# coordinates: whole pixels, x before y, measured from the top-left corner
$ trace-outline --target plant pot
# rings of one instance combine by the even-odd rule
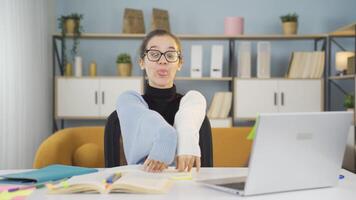
[[[67,76],[72,76],[73,74],[73,69],[71,68],[73,68],[71,63],[67,63],[65,67],[65,71],[64,75]]]
[[[283,33],[286,35],[293,35],[297,34],[298,23],[296,22],[284,22],[283,24],[282,22],[283,29]]]
[[[79,28],[79,21],[74,19],[69,19],[71,18],[65,20],[65,32],[68,34],[73,34],[75,32],[76,24],[77,22]]]
[[[118,75],[121,76],[131,76],[132,68],[132,64],[130,63],[119,63],[121,64],[117,64]]]

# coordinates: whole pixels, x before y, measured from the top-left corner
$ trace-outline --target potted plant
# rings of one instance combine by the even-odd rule
[[[65,51],[66,53],[66,42],[65,40],[67,35],[70,34],[73,36],[73,43],[71,51],[72,58],[74,61],[74,59],[77,54],[79,42],[79,38],[82,32],[83,32],[83,28],[80,23],[80,22],[83,18],[82,14],[73,13],[69,15],[64,15],[58,18],[59,23],[59,27],[58,27],[61,31],[61,35],[63,40],[62,43],[62,48],[64,53]],[[63,56],[63,66],[66,66],[67,61],[67,57],[65,53],[61,56]]]
[[[117,56],[116,64],[117,62],[118,75],[123,76],[131,76],[132,67],[131,58],[129,54],[125,53],[122,53]]]
[[[290,35],[295,34],[297,33],[298,23],[298,15],[295,13],[289,13],[291,14],[284,15],[280,17],[282,22],[283,29],[283,33],[286,35]]]
[[[344,106],[346,109],[346,110],[351,112],[354,113],[354,95],[350,94],[347,94],[344,99]]]
[[[345,96],[344,103],[344,107],[349,111],[353,111],[354,109],[354,95],[350,94],[348,94]]]

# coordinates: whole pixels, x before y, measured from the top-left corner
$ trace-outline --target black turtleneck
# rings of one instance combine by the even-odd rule
[[[173,87],[165,89],[160,89],[149,86],[149,84],[146,84],[146,88],[145,92],[142,96],[147,103],[149,107],[149,109],[157,111],[169,124],[173,126],[174,122],[174,119],[175,115],[179,108],[179,104],[181,99],[183,95],[180,94],[176,92],[176,88],[174,84]]]

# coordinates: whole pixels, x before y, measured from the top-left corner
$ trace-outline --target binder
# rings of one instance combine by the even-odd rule
[[[260,78],[270,78],[271,76],[271,71],[270,67],[271,63],[271,46],[270,42],[258,42],[257,47],[257,77]]]
[[[243,78],[251,78],[251,42],[241,42],[238,47],[238,66],[237,64],[238,72],[238,77]]]
[[[191,77],[202,77],[202,57],[203,59],[202,45],[192,45],[191,50]]]
[[[211,64],[210,77],[215,78],[220,78],[222,77],[222,73],[223,57],[223,46],[221,45],[214,45],[212,46],[211,57]]]

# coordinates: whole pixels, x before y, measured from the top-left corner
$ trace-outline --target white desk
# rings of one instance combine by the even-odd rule
[[[116,200],[120,199],[135,200],[150,200],[155,199],[186,200],[191,199],[198,200],[221,199],[229,199],[234,200],[238,199],[261,200],[259,199],[268,200],[285,200],[298,200],[312,199],[335,200],[356,200],[356,175],[343,169],[340,173],[346,177],[339,181],[339,186],[332,188],[328,188],[280,193],[245,197],[223,192],[199,185],[193,181],[176,181],[174,185],[167,194],[152,195],[136,194],[109,194],[105,195],[93,194],[83,194],[61,195],[50,195],[46,194],[46,189],[41,189],[34,191],[28,199],[31,200],[78,200],[86,200],[111,199]],[[202,168],[200,172],[196,177],[196,179],[214,178],[219,178],[233,176],[245,175],[247,172],[247,168]],[[0,174],[3,174],[15,171],[0,170]]]

